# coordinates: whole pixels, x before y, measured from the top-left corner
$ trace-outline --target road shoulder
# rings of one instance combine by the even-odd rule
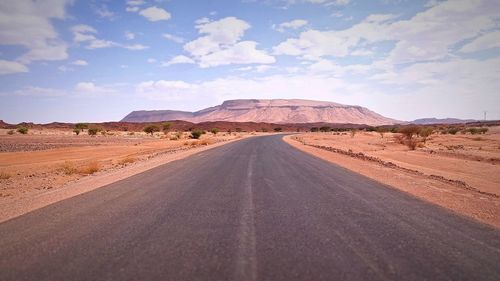
[[[473,218],[487,224],[500,227],[500,199],[499,197],[481,193],[473,190],[469,190],[452,183],[446,183],[444,180],[434,179],[421,175],[385,166],[375,162],[364,160],[350,156],[303,144],[289,136],[283,136],[284,141],[293,147],[319,158],[360,174],[396,189],[410,194],[416,197],[448,209],[468,217]]]

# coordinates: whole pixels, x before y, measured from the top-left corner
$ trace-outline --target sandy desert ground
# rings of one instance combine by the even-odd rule
[[[8,130],[0,129],[0,214],[0,220],[13,212],[6,210],[15,204],[21,213],[34,209],[29,206],[22,210],[22,204],[30,205],[33,198],[40,198],[49,193],[53,194],[59,190],[85,181],[88,186],[98,187],[110,181],[110,175],[120,173],[112,179],[118,180],[161,164],[184,157],[205,149],[250,136],[250,133],[231,133],[220,132],[215,135],[208,132],[198,140],[189,139],[189,133],[183,132],[178,140],[171,140],[178,136],[176,132],[167,133],[159,132],[152,136],[142,132],[107,132],[106,135],[90,136],[84,133],[77,136],[70,130],[52,129],[32,130],[26,135],[19,134],[7,135]],[[78,188],[73,188],[74,194],[65,190],[58,199],[63,199],[79,193]],[[57,196],[50,199],[48,203],[57,201]],[[47,205],[35,203],[37,207]],[[92,189],[85,187],[86,192]],[[106,176],[106,180],[99,180]]]
[[[376,132],[357,132],[353,137],[349,132],[308,133],[285,137],[286,141],[296,147],[324,159],[426,200],[463,214],[493,225],[500,226],[500,126],[489,128],[488,133],[479,135],[463,134],[449,135],[433,134],[415,150],[411,150],[396,140],[398,134],[386,133],[382,135]]]

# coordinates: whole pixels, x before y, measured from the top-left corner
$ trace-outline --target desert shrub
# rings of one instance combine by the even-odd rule
[[[219,129],[215,128],[213,128],[210,130],[213,135],[216,135],[219,131]]]
[[[0,180],[5,180],[10,178],[11,176],[11,175],[5,172],[1,171],[0,174]]]
[[[268,132],[268,129],[266,128],[261,128],[261,132]]]
[[[129,132],[128,135],[130,136],[134,136],[135,134],[135,132]]]
[[[327,126],[323,126],[318,129],[322,132],[329,132],[331,131],[331,127]]]
[[[434,132],[433,128],[429,127],[424,127],[420,129],[418,133],[419,136],[422,137],[423,143],[425,144],[428,137]]]
[[[186,141],[182,144],[185,146],[189,145],[189,143],[190,142]]]
[[[278,132],[282,132],[282,128],[281,127],[277,127],[273,129],[275,130],[273,131]]]
[[[76,123],[74,126],[75,129],[79,129],[81,130],[86,129],[90,128],[89,127],[88,123]]]
[[[173,135],[172,136],[171,135],[169,139],[172,141],[178,140],[179,138],[177,136]]]
[[[383,137],[384,139],[384,134],[389,131],[387,129],[382,127],[379,127],[374,130],[379,133],[382,139]]]
[[[312,132],[317,132],[320,130],[316,127],[313,127],[309,130]]]
[[[122,127],[122,131],[127,132],[128,131],[128,127]]]
[[[101,135],[105,136],[107,133],[106,131],[100,131]]]
[[[74,174],[78,172],[78,169],[76,165],[72,162],[67,161],[62,164],[61,163],[60,171],[64,173],[66,175],[70,175]]]
[[[29,129],[27,127],[21,126],[17,128],[17,132],[19,132],[21,134],[27,134]]]
[[[448,128],[447,133],[450,134],[454,135],[460,131],[460,129],[456,127],[451,127],[453,128]]]
[[[403,135],[408,139],[411,139],[419,133],[421,129],[419,126],[406,126],[398,129],[398,133],[402,134]]]
[[[473,135],[477,134],[481,134],[482,132],[482,130],[480,130],[484,128],[479,128],[471,127],[472,128],[467,128],[463,130],[465,134],[466,132],[467,134],[467,132]]]
[[[143,130],[145,132],[152,135],[156,132],[159,132],[160,130],[158,126],[154,125],[148,125],[150,126],[146,126]]]
[[[358,130],[356,129],[352,129],[351,128],[350,133],[351,138],[353,138],[356,134]]]
[[[164,132],[169,132],[172,126],[172,123],[168,122],[166,122],[162,124],[162,128]]]
[[[183,133],[181,132],[176,132],[175,136],[179,139],[182,139],[183,135]]]
[[[79,135],[81,131],[80,129],[76,128],[74,128],[73,131],[76,135]]]
[[[10,130],[6,133],[9,135],[13,135],[15,133],[14,130]]]
[[[101,129],[97,127],[89,127],[87,131],[88,135],[93,136],[97,135],[97,133],[101,131]]]
[[[238,132],[238,133],[243,131],[242,128],[235,128],[235,131]]]
[[[90,175],[95,173],[99,171],[101,167],[100,168],[100,164],[96,161],[93,161],[84,166],[79,169],[79,173],[86,175]]]
[[[484,127],[478,129],[480,134],[486,134],[484,133],[488,132],[489,129]]]
[[[190,138],[195,139],[199,139],[203,133],[201,130],[193,130],[191,133],[191,134]]]
[[[124,158],[118,161],[118,164],[121,165],[126,165],[132,163],[133,163],[138,159],[131,157],[128,157]]]
[[[393,136],[393,137],[395,141],[396,142],[400,144],[404,144],[405,136],[401,134],[397,134]]]

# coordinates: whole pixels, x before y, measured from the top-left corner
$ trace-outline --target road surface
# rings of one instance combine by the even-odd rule
[[[454,214],[297,150],[282,141],[281,135],[246,139],[204,152],[151,170],[88,193],[65,200],[0,224],[0,280],[287,280],[500,280],[500,230]]]

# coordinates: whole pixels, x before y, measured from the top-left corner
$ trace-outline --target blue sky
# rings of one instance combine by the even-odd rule
[[[427,117],[452,117],[481,119],[485,110],[489,119],[500,119],[500,6],[497,0],[410,1],[400,0],[241,0],[200,1],[170,0],[89,1],[51,0],[39,1],[20,0],[16,1],[0,1],[0,119],[12,123],[27,121],[42,123],[57,121],[75,122],[84,121],[94,122],[118,120],[133,110],[148,109],[197,110],[218,104],[227,99],[248,98],[298,98],[331,101],[365,106],[388,117],[405,120]]]

